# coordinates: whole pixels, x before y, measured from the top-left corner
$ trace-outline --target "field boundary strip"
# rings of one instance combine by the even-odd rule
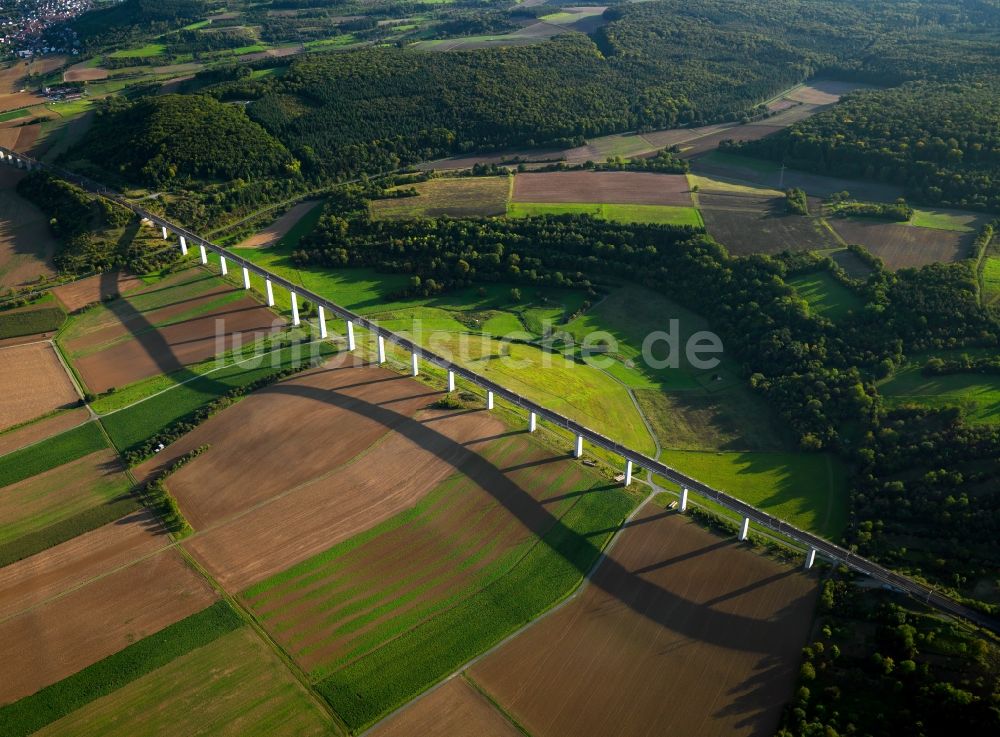
[[[731,495],[711,487],[520,395],[460,365],[454,363],[389,330],[234,253],[159,215],[148,211],[102,184],[62,168],[38,161],[24,154],[0,146],[1,158],[10,165],[32,169],[41,168],[128,209],[138,216],[187,241],[189,246],[203,248],[276,285],[330,311],[332,317],[343,319],[387,340],[420,359],[444,369],[518,407],[534,413],[540,418],[576,435],[605,450],[706,497],[757,525],[784,534],[813,549],[822,557],[845,565],[888,586],[909,594],[938,609],[974,622],[994,632],[1000,632],[1000,621],[967,607],[929,585],[895,572],[814,534],[802,530]]]

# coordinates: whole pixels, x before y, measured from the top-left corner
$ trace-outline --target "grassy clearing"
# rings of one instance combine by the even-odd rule
[[[601,219],[622,222],[636,222],[704,227],[700,212],[693,207],[658,205],[573,203],[543,203],[509,202],[507,209],[507,217],[529,217],[543,215],[585,214]]]
[[[741,184],[722,180],[711,177],[688,173],[687,178],[692,191],[696,186],[700,191],[745,194],[754,196],[773,197],[784,197],[784,193],[779,191],[758,185]]]
[[[576,505],[525,555],[509,573],[482,590],[413,629],[407,630],[370,654],[349,664],[317,684],[317,688],[355,733],[420,692],[558,602],[577,587],[619,525],[635,505],[635,499],[620,489],[582,495]]]
[[[252,630],[245,627],[222,635],[210,643],[186,653],[142,677],[70,714],[37,733],[41,737],[92,735],[104,737],[132,737],[139,734],[220,735],[254,734],[292,737],[333,734],[331,720]]]
[[[834,540],[839,539],[845,528],[847,520],[847,470],[834,456],[823,454],[748,452],[666,451],[663,458],[667,465],[804,529]]]
[[[373,219],[408,219],[446,215],[456,217],[502,215],[506,212],[510,186],[510,176],[489,177],[440,177],[394,189],[416,189],[418,196],[370,201],[370,209]]]
[[[106,440],[97,423],[90,422],[39,443],[3,456],[0,460],[0,487],[4,487],[73,461],[108,447]]]
[[[976,424],[988,424],[1000,421],[1000,376],[983,374],[952,374],[937,376],[924,376],[921,370],[929,355],[912,356],[907,365],[898,370],[893,377],[879,385],[879,390],[889,406],[912,404],[933,408],[946,407],[958,407],[967,421]],[[946,358],[947,354],[937,353],[939,357]]]
[[[914,209],[914,213],[909,222],[911,226],[967,233],[976,231],[978,222],[982,216],[972,213],[965,213],[953,211],[926,209]]]
[[[0,723],[4,724],[4,734],[13,737],[28,735],[115,691],[183,655],[214,641],[223,635],[240,627],[242,622],[235,612],[223,601],[141,640],[69,677],[12,704],[0,707]],[[182,709],[170,714],[175,718],[189,713],[192,709]],[[108,734],[99,730],[95,734]]]
[[[115,446],[122,452],[140,445],[170,425],[233,389],[253,382],[310,359],[307,347],[294,346],[284,348],[261,359],[233,365],[175,386],[164,392],[101,418],[101,422]],[[324,356],[333,352],[333,346],[322,343],[320,350]]]
[[[166,48],[165,44],[159,43],[149,43],[141,47],[121,50],[114,52],[109,55],[112,58],[142,58],[162,55],[166,53]]]
[[[4,122],[28,116],[29,112],[26,108],[23,108],[0,113],[0,122]]]
[[[810,311],[835,321],[847,316],[849,312],[858,310],[863,306],[860,298],[833,278],[830,274],[824,271],[797,275],[789,279],[788,284],[794,287],[800,296],[808,302]]]
[[[66,319],[66,313],[58,306],[44,306],[40,307],[31,306],[22,309],[0,312],[0,339],[52,332],[58,330]]]
[[[983,265],[983,300],[986,305],[995,305],[1000,303],[1000,256],[988,256]]]

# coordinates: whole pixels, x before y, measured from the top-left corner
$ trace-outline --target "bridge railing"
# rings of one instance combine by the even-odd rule
[[[117,203],[178,237],[184,236],[188,246],[202,247],[262,278],[308,300],[342,319],[360,326],[418,357],[494,394],[500,398],[580,437],[592,444],[702,496],[766,529],[792,540],[833,562],[843,563],[852,569],[955,615],[961,616],[1000,633],[1000,623],[960,604],[923,583],[896,573],[827,540],[762,511],[743,501],[619,443],[584,425],[547,408],[503,386],[441,356],[386,328],[268,270],[144,208],[93,180],[0,147],[0,156],[30,168],[43,168]]]

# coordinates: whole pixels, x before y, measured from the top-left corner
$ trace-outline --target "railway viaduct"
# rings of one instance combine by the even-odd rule
[[[575,435],[574,457],[582,456],[585,441],[622,458],[627,486],[635,468],[647,469],[677,484],[681,490],[679,509],[686,512],[689,492],[693,492],[740,516],[739,540],[746,540],[750,523],[799,545],[805,556],[804,568],[812,568],[818,556],[834,563],[842,564],[887,586],[905,593],[946,613],[966,619],[1000,634],[1000,622],[965,606],[924,583],[892,571],[810,532],[805,531],[608,438],[601,434],[440,356],[385,328],[267,270],[128,200],[97,182],[0,146],[0,162],[29,170],[45,169],[94,193],[115,202],[159,227],[164,239],[176,237],[181,251],[186,256],[191,248],[197,248],[200,262],[208,265],[208,252],[219,256],[221,273],[228,274],[230,265],[242,269],[242,287],[250,290],[250,273],[264,279],[266,298],[269,306],[275,306],[274,291],[275,284],[290,293],[293,324],[300,324],[298,301],[300,297],[309,300],[317,309],[321,338],[328,337],[327,318],[335,318],[344,321],[347,349],[356,350],[355,326],[363,328],[375,338],[378,363],[385,363],[387,341],[409,353],[411,374],[418,375],[421,360],[446,370],[448,391],[454,391],[456,376],[486,391],[486,409],[492,409],[497,396],[527,413],[527,431],[535,432],[539,418]]]

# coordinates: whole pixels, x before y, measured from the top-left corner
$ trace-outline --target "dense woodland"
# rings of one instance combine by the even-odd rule
[[[1000,210],[1000,83],[994,82],[935,83],[917,82],[886,90],[856,92],[832,108],[775,135],[738,145],[739,151],[772,159],[794,167],[839,177],[872,179],[904,186],[907,195],[917,202],[964,208]]]

